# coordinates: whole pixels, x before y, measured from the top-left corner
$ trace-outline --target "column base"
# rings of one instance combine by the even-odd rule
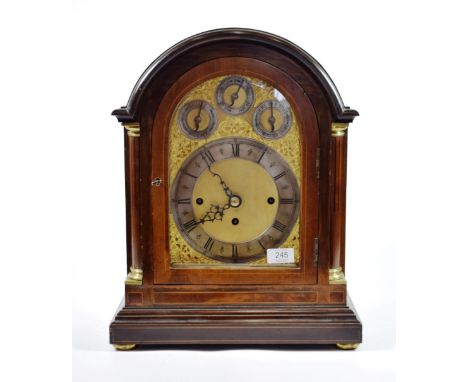
[[[143,277],[143,270],[130,267],[130,271],[127,276],[125,283],[127,285],[142,285]]]
[[[329,269],[329,284],[346,284],[346,281],[345,276],[343,272],[342,267],[338,267]]]

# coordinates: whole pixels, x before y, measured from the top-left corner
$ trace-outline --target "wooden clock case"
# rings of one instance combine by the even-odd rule
[[[261,31],[242,29],[223,29],[198,34],[177,44],[154,61],[141,76],[134,88],[127,104],[112,113],[125,128],[125,154],[128,276],[125,282],[125,296],[110,326],[110,342],[118,349],[129,349],[141,344],[339,344],[341,348],[354,348],[362,341],[362,326],[347,294],[345,276],[345,214],[347,127],[359,113],[345,106],[333,82],[318,62],[303,50],[285,39]],[[183,94],[206,79],[229,73],[238,73],[262,79],[279,89],[287,98],[296,113],[301,130],[302,144],[301,253],[299,268],[284,271],[199,268],[175,268],[171,266],[168,253],[168,122],[177,103]]]

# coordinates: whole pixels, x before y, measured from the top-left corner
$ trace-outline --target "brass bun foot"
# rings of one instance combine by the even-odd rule
[[[360,344],[361,343],[357,343],[339,344],[339,343],[335,345],[340,349],[345,350],[354,350],[358,348]]]
[[[136,344],[113,344],[116,350],[123,351],[130,350],[134,348],[135,348]]]

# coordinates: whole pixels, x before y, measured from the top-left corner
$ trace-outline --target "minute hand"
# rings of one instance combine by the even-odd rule
[[[229,198],[231,198],[233,196],[233,192],[231,190],[227,185],[220,175],[212,171],[210,167],[208,168],[210,172],[212,175],[218,177],[221,185],[222,186],[225,193],[228,197]]]
[[[237,99],[239,98],[239,93],[240,89],[242,86],[243,82],[241,82],[238,87],[236,91],[237,92],[232,93],[230,97],[231,97],[231,104],[228,106],[232,107]]]
[[[221,185],[226,195],[230,198],[234,195],[233,193],[226,183],[219,174],[213,171],[212,171],[210,163],[210,162],[202,153],[202,157],[207,165],[209,172],[214,176],[218,177]]]
[[[276,118],[274,117],[273,110],[273,102],[271,102],[270,105],[270,118],[269,116],[268,121],[271,127],[271,132],[274,132],[275,128],[275,126]]]

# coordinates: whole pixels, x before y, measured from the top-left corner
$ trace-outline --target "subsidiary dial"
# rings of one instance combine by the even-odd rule
[[[217,122],[216,114],[212,106],[208,102],[201,100],[193,100],[184,104],[181,109],[178,116],[178,123],[181,130],[189,137],[193,139],[204,139],[211,135],[216,128]]]
[[[255,111],[253,117],[253,126],[256,133],[265,138],[270,139],[277,139],[283,137],[290,129],[292,122],[292,117],[289,105],[285,102],[280,102],[276,100],[267,100],[260,104]]]
[[[246,113],[252,106],[254,102],[254,92],[252,87],[248,80],[240,76],[230,76],[221,81],[216,90],[216,99],[217,103],[223,111],[231,115],[240,115]]]

